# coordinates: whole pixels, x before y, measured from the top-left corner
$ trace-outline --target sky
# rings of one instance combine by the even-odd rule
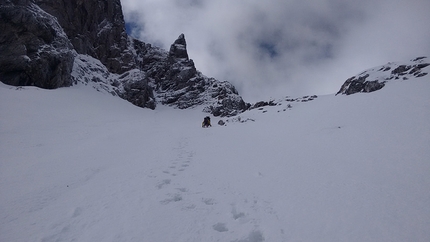
[[[136,38],[168,50],[176,38],[183,33],[186,37],[188,54],[193,59],[197,69],[207,76],[233,83],[247,102],[273,97],[336,93],[346,79],[370,68],[392,62],[409,60],[417,57],[430,55],[430,13],[430,0],[365,0],[359,1],[351,0],[225,0],[121,0],[124,14],[131,35]]]

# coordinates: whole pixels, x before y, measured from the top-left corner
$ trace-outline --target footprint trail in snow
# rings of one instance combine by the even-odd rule
[[[226,199],[226,201],[220,201],[213,198],[217,195],[210,196],[211,192],[201,189],[195,184],[183,184],[188,181],[180,176],[193,176],[192,172],[188,172],[188,169],[193,167],[194,162],[195,152],[189,148],[189,144],[186,138],[182,138],[173,149],[176,151],[176,157],[167,162],[164,168],[161,172],[162,179],[157,182],[156,187],[160,193],[159,196],[164,197],[158,201],[163,206],[168,206],[172,205],[182,211],[197,212],[207,216],[209,221],[203,221],[203,225],[193,225],[197,233],[207,233],[208,228],[212,229],[215,238],[225,239],[238,242],[260,242],[265,240],[263,231],[260,227],[263,222],[262,217],[270,217],[273,224],[279,224],[278,216],[274,211],[270,203],[256,197],[248,198],[244,195],[240,193],[234,194],[227,194],[226,197],[237,197],[237,200],[233,201]],[[224,193],[234,193],[228,189],[224,189]],[[278,233],[283,234],[282,228],[278,228]],[[215,216],[219,220],[213,220]],[[266,216],[261,216],[262,212]],[[197,222],[202,224],[202,221]]]

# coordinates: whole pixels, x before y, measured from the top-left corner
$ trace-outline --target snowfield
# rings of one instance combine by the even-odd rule
[[[430,76],[415,79],[393,81],[377,92],[347,96],[322,96],[307,102],[281,102],[276,106],[251,110],[240,115],[240,123],[237,118],[224,119],[226,126],[217,125],[219,118],[212,117],[212,128],[200,128],[205,115],[200,109],[179,110],[159,105],[156,110],[141,109],[117,97],[101,93],[81,84],[68,88],[45,90],[32,87],[17,88],[0,84],[0,242],[28,241],[89,241],[201,242],[222,241],[242,242],[283,241],[388,241],[430,241]]]

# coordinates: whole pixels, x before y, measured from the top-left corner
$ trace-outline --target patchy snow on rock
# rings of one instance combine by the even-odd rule
[[[384,87],[386,82],[394,80],[407,80],[425,76],[430,72],[430,62],[429,58],[425,57],[419,57],[407,62],[391,62],[385,65],[369,69],[363,72],[356,76],[349,78],[343,85],[337,94],[352,94],[360,92],[372,92],[380,89]]]

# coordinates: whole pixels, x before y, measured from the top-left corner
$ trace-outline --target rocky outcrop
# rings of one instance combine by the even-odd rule
[[[365,74],[361,76],[355,76],[348,79],[345,82],[337,94],[344,94],[348,95],[360,92],[372,92],[380,89],[385,86],[385,81],[381,81],[377,80],[371,81],[365,80],[371,75],[367,74]]]
[[[278,104],[273,100],[269,100],[271,101],[261,101],[254,103],[256,104],[250,105],[252,106],[248,109],[250,110],[263,107],[268,106],[275,106]]]
[[[186,42],[184,34],[181,34],[178,38],[171,46],[169,53],[169,57],[175,60],[179,59],[182,60],[188,61],[189,60],[187,51],[186,46]]]
[[[419,57],[417,58],[405,63],[389,63],[383,66],[371,69],[368,70],[356,76],[347,79],[340,89],[337,94],[343,94],[348,95],[356,93],[362,92],[366,93],[376,91],[384,87],[387,82],[394,80],[406,80],[414,78],[418,78],[427,75],[430,70],[426,67],[430,66],[430,62],[427,57]]]
[[[248,106],[242,99],[233,85],[227,82],[222,82],[215,79],[206,77],[196,69],[193,60],[189,59],[187,53],[185,36],[182,33],[173,43],[163,65],[157,67],[147,72],[150,82],[154,82],[157,95],[157,100],[163,104],[175,106],[182,109],[193,107],[199,105],[206,105],[205,111],[211,113],[215,116],[230,116],[235,115],[246,110]]]
[[[71,86],[71,73],[75,53],[69,40],[59,24],[51,15],[45,13],[36,5],[27,0],[19,1],[3,1],[0,7],[0,80],[4,83],[11,85],[32,85],[44,88],[50,89],[67,86]]]

